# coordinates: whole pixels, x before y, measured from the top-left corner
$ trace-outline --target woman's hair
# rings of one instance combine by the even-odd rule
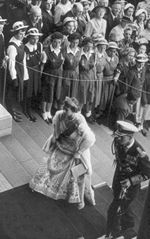
[[[69,108],[73,111],[71,112],[78,112],[79,110],[79,104],[78,100],[74,97],[70,98],[71,97],[66,97],[66,99],[64,101],[64,108]]]
[[[75,32],[73,34],[69,35],[68,40],[70,42],[71,42],[78,39],[79,41],[81,39],[81,35],[79,33]]]

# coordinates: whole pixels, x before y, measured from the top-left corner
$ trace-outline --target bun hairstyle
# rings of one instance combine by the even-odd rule
[[[64,101],[64,108],[70,108],[72,111],[73,112],[75,113],[79,111],[79,104],[78,100],[74,97],[70,98],[71,97],[66,97]]]

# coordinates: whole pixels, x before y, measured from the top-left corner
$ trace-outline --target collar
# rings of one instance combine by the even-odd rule
[[[91,51],[86,53],[86,52],[83,51],[83,47],[81,51],[81,56],[84,55],[88,60],[90,57],[94,52],[92,49]]]
[[[61,47],[56,49],[51,46],[53,45],[50,45],[50,49],[52,53],[53,51],[58,57],[59,52],[60,54],[61,48]]]
[[[127,146],[126,147],[128,151],[133,145],[135,141],[135,140],[136,139],[132,138],[130,144]]]
[[[75,50],[76,51],[72,51],[72,50],[69,45],[67,48],[67,53],[69,54],[70,53],[74,55],[74,57],[79,50],[78,46]]]
[[[9,42],[13,42],[18,46],[20,46],[22,43],[23,42],[17,39],[13,36],[10,40]]]
[[[27,45],[28,49],[32,52],[36,50],[37,50],[37,45],[33,45],[28,42],[27,41],[26,47]]]

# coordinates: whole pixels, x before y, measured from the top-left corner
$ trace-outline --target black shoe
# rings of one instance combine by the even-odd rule
[[[37,121],[37,118],[33,115],[30,113],[28,113],[29,119],[30,121],[35,122]]]
[[[52,118],[48,118],[47,121],[48,119],[49,124],[52,124]]]
[[[18,122],[22,122],[23,121],[22,118],[17,116],[18,115],[13,114],[13,116],[12,116],[15,121]]]
[[[147,135],[147,130],[143,128],[141,131],[142,135],[146,137]]]
[[[29,115],[27,111],[23,111],[23,113],[29,120]]]
[[[91,124],[95,124],[95,120],[91,115],[90,117],[86,117],[87,122]]]

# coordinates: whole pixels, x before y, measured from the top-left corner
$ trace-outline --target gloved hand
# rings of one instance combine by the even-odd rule
[[[126,180],[123,180],[120,182],[123,189],[128,189],[131,185],[131,183],[129,179],[124,179]]]

